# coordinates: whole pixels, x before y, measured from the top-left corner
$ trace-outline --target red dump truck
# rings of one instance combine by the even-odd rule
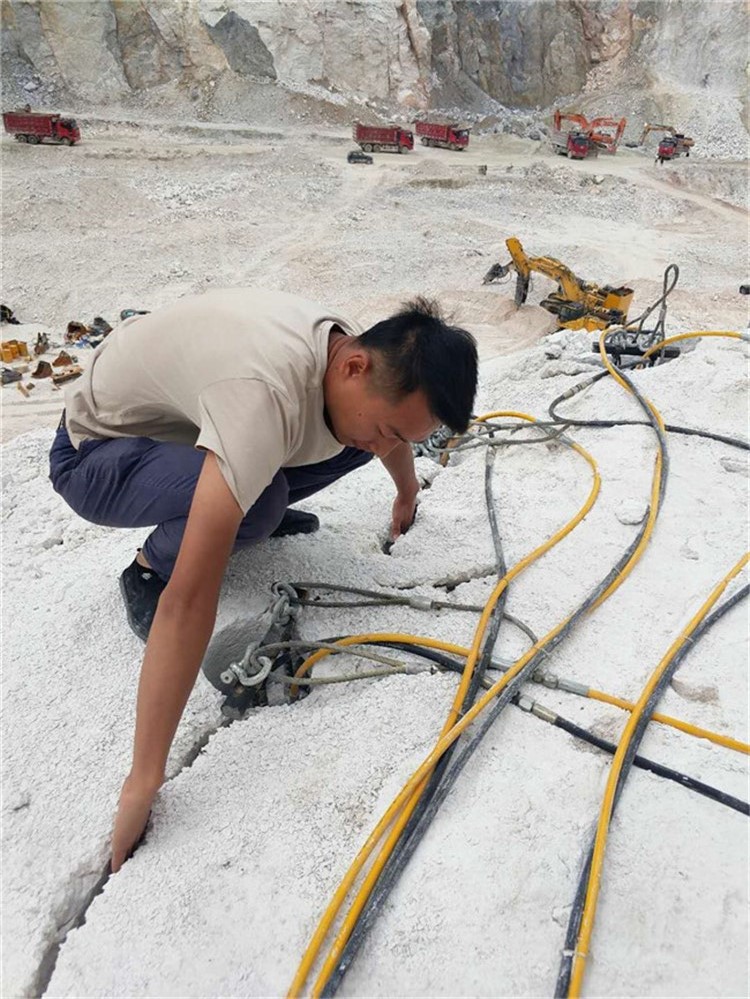
[[[80,140],[80,131],[75,120],[61,115],[27,111],[3,112],[3,123],[6,132],[14,135],[17,141],[32,144],[37,144],[45,140],[58,144],[66,144],[71,146]]]
[[[570,159],[584,159],[598,154],[598,149],[591,140],[590,136],[586,132],[574,131],[555,130],[550,134],[550,139],[553,150],[560,155],[566,155]]]
[[[456,125],[444,124],[424,121],[415,123],[415,130],[423,145],[439,147],[454,150],[464,150],[469,144],[469,130]]]
[[[674,159],[681,155],[690,156],[690,150],[694,144],[694,140],[680,133],[665,136],[659,143],[657,154],[657,161],[661,164],[666,161]]]
[[[355,121],[353,128],[353,140],[366,152],[381,152],[388,151],[402,153],[412,149],[414,145],[414,137],[412,132],[396,126],[369,126]]]

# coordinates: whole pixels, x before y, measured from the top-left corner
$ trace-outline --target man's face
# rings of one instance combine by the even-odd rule
[[[356,447],[382,458],[402,442],[415,442],[423,440],[436,430],[440,423],[430,411],[425,394],[419,390],[394,403],[390,401],[373,387],[372,368],[367,359],[362,363],[358,355],[351,356],[337,373],[337,377],[326,383],[326,405],[336,438],[344,445]]]

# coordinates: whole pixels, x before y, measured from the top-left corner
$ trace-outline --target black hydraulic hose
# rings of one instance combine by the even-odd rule
[[[574,386],[553,400],[548,409],[549,414],[555,422],[571,426],[591,428],[609,428],[623,426],[643,426],[648,425],[647,421],[637,420],[583,420],[561,415],[557,410],[560,404],[609,375],[609,371],[605,369],[597,374]],[[665,428],[668,432],[682,435],[697,436],[716,441],[745,450],[750,450],[750,444],[742,439],[707,431],[699,430],[665,423]]]
[[[701,781],[637,754],[633,760],[633,765],[658,776],[672,781],[687,789],[698,793],[746,815],[750,816],[750,803],[746,802]],[[368,643],[400,651],[409,652],[436,664],[446,671],[460,673],[464,670],[462,663],[439,651],[423,647],[394,642],[374,642]],[[612,755],[616,752],[616,745],[596,735],[592,732],[555,713],[554,718],[549,723],[575,737]],[[513,705],[520,706],[517,694],[512,700]]]
[[[656,775],[673,781],[688,789],[699,793],[746,815],[750,816],[750,803],[741,800],[701,781],[681,773],[637,754],[633,760],[633,765]],[[556,716],[553,724],[572,735],[612,755],[616,752],[616,745],[603,739],[560,716]]]
[[[667,309],[666,300],[674,289],[679,279],[679,267],[674,263],[670,263],[665,270],[663,277],[663,287],[661,296],[653,303],[637,318],[627,323],[625,330],[630,331],[637,325],[637,333],[641,335],[645,321],[656,309],[660,308],[658,319],[653,331],[654,338],[665,339],[665,324]]]
[[[567,637],[578,622],[616,579],[630,560],[647,529],[648,521],[646,517],[634,540],[605,578],[596,586],[570,617],[562,629],[541,648],[531,658],[498,695],[493,705],[487,708],[482,721],[476,721],[479,727],[468,744],[464,745],[432,796],[421,815],[420,821],[407,840],[402,832],[397,856],[395,850],[384,867],[361,913],[334,969],[323,988],[322,996],[333,996],[370,928],[378,912],[428,828],[434,816],[460,773],[500,713],[518,692],[521,686],[553,649]],[[668,474],[668,457],[665,437],[655,417],[643,396],[623,371],[620,375],[638,401],[655,433],[662,458],[658,497],[658,504],[661,509]]]
[[[656,686],[636,727],[625,757],[613,800],[612,815],[614,815],[626,778],[635,759],[638,747],[658,701],[680,663],[703,635],[733,607],[750,593],[750,585],[746,585],[726,600],[703,621],[681,645]],[[564,999],[568,994],[575,950],[584,909],[593,855],[596,831],[595,830],[580,874],[568,922],[555,992],[555,999]]]
[[[323,997],[334,996],[342,979],[376,917],[379,910],[413,851],[408,848],[431,804],[435,799],[444,781],[447,770],[461,740],[460,738],[443,754],[433,770],[416,806],[383,868],[372,892],[365,904],[337,965],[325,984],[321,993]],[[509,589],[506,585],[493,608],[481,654],[459,710],[459,717],[464,715],[473,704],[490,662],[504,613]],[[496,573],[500,581],[508,572],[498,525],[492,488],[492,474],[495,452],[493,448],[486,452],[484,484],[485,500],[496,559]]]

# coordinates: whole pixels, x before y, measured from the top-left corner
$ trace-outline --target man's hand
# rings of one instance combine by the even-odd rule
[[[410,444],[402,442],[381,459],[397,488],[397,496],[392,509],[392,520],[390,538],[394,540],[409,529],[415,517],[419,484],[415,471],[413,454]]]
[[[419,490],[418,484],[415,490],[402,493],[398,493],[392,508],[392,518],[390,538],[394,540],[408,531],[414,521],[417,505],[417,498]]]
[[[158,788],[151,785],[139,785],[131,774],[123,784],[113,830],[111,854],[111,870],[115,874],[130,856],[143,835]]]

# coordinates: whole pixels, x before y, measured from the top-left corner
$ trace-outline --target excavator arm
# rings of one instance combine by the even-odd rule
[[[621,139],[627,123],[627,118],[616,119],[604,117],[592,119],[590,125],[592,141],[611,152],[615,152]]]
[[[588,133],[590,126],[585,116],[581,114],[569,113],[565,113],[557,109],[554,114],[553,123],[556,131],[562,131],[562,122],[566,121],[570,122],[573,127],[571,130]]]
[[[675,130],[673,126],[662,124],[645,123],[643,130],[639,138],[637,145],[642,145],[650,132],[655,131],[663,131],[671,135],[675,135]]]
[[[604,329],[613,323],[624,323],[633,294],[632,289],[603,287],[581,280],[566,266],[554,258],[546,257],[531,258],[527,256],[519,240],[512,236],[505,242],[511,258],[507,265],[496,263],[485,275],[483,283],[487,284],[507,275],[514,269],[517,275],[515,295],[515,302],[518,307],[526,301],[531,273],[537,272],[555,281],[557,285],[556,291],[549,294],[540,304],[557,316],[560,326],[575,329]]]
[[[530,258],[526,255],[518,238],[512,237],[505,242],[510,254],[513,267],[516,271],[518,276],[516,295],[516,304],[522,304],[526,300],[531,272],[537,272],[557,282],[558,286],[558,291],[567,301],[580,301],[583,297],[583,291],[581,283],[571,270],[559,261],[551,257]],[[519,285],[523,285],[523,291],[521,301],[519,301]]]

